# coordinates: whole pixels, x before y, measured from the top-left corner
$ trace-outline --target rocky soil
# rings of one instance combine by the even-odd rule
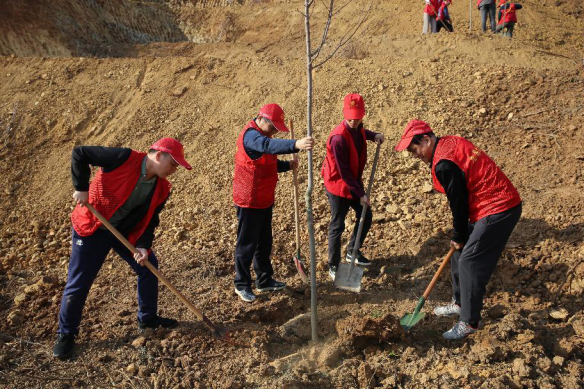
[[[241,302],[232,291],[236,218],[230,195],[236,135],[262,104],[279,101],[301,135],[305,131],[306,94],[304,38],[300,1],[124,1],[116,9],[110,1],[42,1],[32,10],[30,1],[7,1],[0,20],[0,310],[5,320],[0,325],[0,382],[5,387],[277,387],[549,387],[582,388],[584,333],[584,149],[584,23],[580,0],[524,0],[513,41],[479,32],[477,11],[473,9],[473,30],[468,32],[468,3],[458,1],[451,7],[456,33],[421,36],[421,5],[414,8],[409,0],[376,2],[370,17],[349,45],[315,73],[314,134],[319,144],[314,154],[316,183],[314,197],[320,343],[310,343],[310,290],[298,279],[292,260],[295,246],[291,174],[281,174],[274,214],[273,262],[277,278],[289,283],[286,291],[261,295],[252,305]],[[174,192],[162,215],[155,244],[162,272],[212,320],[232,330],[235,344],[214,339],[208,330],[162,285],[160,296],[161,314],[179,319],[182,325],[174,331],[138,332],[135,321],[136,279],[125,263],[111,254],[89,293],[75,357],[65,363],[51,358],[61,296],[66,279],[71,229],[70,151],[76,145],[128,146],[142,151],[162,135],[181,138],[194,171],[180,170],[172,179]],[[428,167],[392,150],[407,122],[415,117],[427,120],[439,135],[460,134],[486,151],[515,183],[524,201],[524,212],[489,285],[484,310],[484,329],[461,342],[447,342],[440,337],[454,322],[430,314],[433,307],[449,300],[451,288],[447,269],[423,309],[429,314],[406,335],[399,326],[399,317],[413,309],[448,249],[452,219],[445,196],[432,192]],[[366,126],[386,135],[372,197],[374,222],[363,251],[374,263],[365,273],[360,295],[335,289],[326,271],[328,206],[319,175],[327,134],[342,118],[342,97],[349,92],[363,93],[367,106]],[[356,0],[343,10],[332,27],[330,50],[368,3]],[[306,156],[301,154],[300,191],[306,188]],[[308,255],[306,217],[302,216],[302,254]],[[317,37],[324,17],[315,12]]]

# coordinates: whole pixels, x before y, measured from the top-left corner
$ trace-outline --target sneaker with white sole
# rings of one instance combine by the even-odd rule
[[[467,322],[459,321],[448,331],[442,334],[445,339],[454,340],[462,339],[466,337],[471,334],[475,333],[478,329],[478,327],[476,328],[471,327]]]
[[[235,288],[236,293],[243,301],[248,302],[252,302],[256,300],[256,296],[253,293],[250,288],[247,288],[239,290],[240,289]]]
[[[272,279],[270,279],[265,285],[261,286],[259,286],[256,282],[256,289],[260,292],[274,291],[278,291],[283,289],[286,287],[286,283],[282,282]]]
[[[332,265],[334,266],[329,266],[329,276],[331,277],[332,281],[334,281],[336,277],[336,274],[338,270],[338,266],[336,266]]]
[[[366,267],[371,265],[371,261],[364,256],[363,256],[360,250],[357,253],[357,257],[355,260],[355,264]],[[350,262],[351,262],[352,258],[352,250],[347,252],[345,259],[345,261]]]
[[[460,315],[461,311],[461,307],[453,302],[449,304],[444,306],[439,306],[435,308],[434,309],[434,314],[438,316],[449,316]]]

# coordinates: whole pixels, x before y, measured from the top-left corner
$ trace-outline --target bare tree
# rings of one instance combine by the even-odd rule
[[[321,3],[327,11],[327,17],[319,44],[313,49],[311,41],[311,17],[317,6],[317,0],[305,0],[303,16],[305,23],[307,74],[307,136],[312,136],[312,109],[313,87],[312,76],[313,70],[323,65],[335,55],[339,49],[348,43],[367,19],[373,4],[372,0],[368,8],[353,26],[346,31],[331,48],[327,54],[323,54],[325,50],[333,18],[353,0],[348,0],[340,6],[335,8],[334,0],[329,0],[328,5],[322,0]],[[313,175],[313,162],[312,151],[308,151],[308,183],[305,197],[307,213],[307,221],[309,237],[311,269],[310,273],[311,281],[311,329],[313,342],[318,342],[317,322],[316,264],[314,230],[312,203]]]

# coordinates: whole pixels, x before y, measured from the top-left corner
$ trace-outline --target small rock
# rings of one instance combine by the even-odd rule
[[[485,116],[487,112],[486,108],[480,108],[478,112],[479,114],[479,116]]]
[[[514,114],[513,113],[509,113],[507,117],[507,120],[511,120],[513,118]]]
[[[551,310],[549,314],[551,318],[558,320],[566,320],[569,314],[567,310],[563,308],[559,309]]]
[[[512,368],[514,373],[518,375],[519,377],[524,378],[529,377],[531,374],[531,367],[528,366],[523,359],[519,358],[518,358],[513,361],[513,363]]]
[[[18,295],[14,298],[14,302],[15,306],[19,307],[20,306],[26,301],[27,297],[28,296],[24,293]]]
[[[559,356],[555,356],[553,359],[554,366],[555,365],[559,367],[562,367],[564,365],[565,359],[564,357]]]
[[[138,370],[138,368],[136,364],[132,363],[126,367],[126,372],[132,375],[134,375]]]
[[[433,187],[432,184],[428,183],[425,183],[422,188],[422,192],[425,193],[431,193],[433,191]]]
[[[136,348],[140,347],[144,345],[146,341],[145,337],[138,337],[132,342],[132,346],[136,347]]]
[[[20,310],[16,310],[8,314],[8,323],[13,326],[16,326],[21,325],[24,321],[24,315]]]
[[[185,86],[177,88],[174,91],[173,89],[172,95],[176,97],[180,97],[181,96],[187,91],[187,87]]]

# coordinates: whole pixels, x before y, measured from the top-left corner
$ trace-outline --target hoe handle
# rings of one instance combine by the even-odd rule
[[[294,203],[295,216],[296,236],[296,250],[298,254],[300,250],[300,232],[299,209],[299,199],[297,173],[297,168],[296,165],[293,169],[293,181]],[[290,119],[289,125],[290,135],[291,139],[294,139],[293,121]],[[296,161],[298,160],[297,153],[293,153],[293,160]]]
[[[423,295],[424,300],[428,298],[429,295],[437,281],[443,270],[449,261],[455,250],[455,248],[451,247],[448,253],[445,257],[430,283],[426,289]]]
[[[205,325],[215,332],[217,329],[205,315],[191,303],[187,299],[181,292],[177,290],[165,276],[147,260],[145,260],[144,265],[168,288],[199,318]],[[105,217],[103,217],[91,204],[87,203],[86,206],[101,222],[113,234],[121,241],[132,254],[138,253],[136,249]]]

